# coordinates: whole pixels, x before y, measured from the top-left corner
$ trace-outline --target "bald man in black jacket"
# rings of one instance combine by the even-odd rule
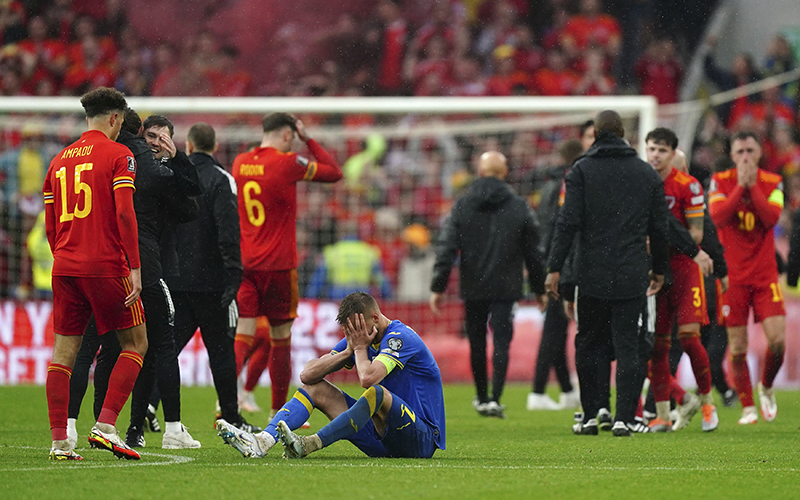
[[[584,420],[572,427],[576,434],[597,434],[597,401],[599,364],[611,362],[602,353],[610,333],[617,362],[617,399],[615,420],[612,431],[615,436],[630,436],[636,428],[635,413],[645,373],[648,354],[639,324],[647,296],[656,294],[663,285],[664,275],[668,268],[669,213],[664,200],[663,182],[648,164],[637,157],[636,151],[623,140],[624,130],[620,116],[615,111],[602,111],[595,121],[597,139],[585,155],[574,164],[567,175],[565,202],[559,214],[548,264],[547,289],[557,299],[560,273],[574,239],[578,233],[578,282],[576,358]]]

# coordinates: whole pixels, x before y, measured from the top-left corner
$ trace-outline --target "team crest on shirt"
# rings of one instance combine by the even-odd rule
[[[730,305],[724,305],[723,308],[723,317],[728,317],[730,313],[731,307],[730,309]]]
[[[127,170],[130,172],[135,172],[136,170],[136,164],[134,158],[130,156],[127,156],[127,165],[128,163]]]
[[[394,351],[398,351],[402,348],[403,344],[403,343],[402,339],[394,337],[389,339],[388,339],[387,343],[388,347]]]
[[[309,163],[309,160],[306,158],[298,155],[296,158],[297,163],[301,165],[302,167],[307,168]]]
[[[665,196],[665,199],[669,209],[672,209],[676,202],[676,198],[673,196]]]
[[[691,192],[695,195],[700,195],[701,191],[700,183],[696,182],[691,184],[690,185],[689,187]]]

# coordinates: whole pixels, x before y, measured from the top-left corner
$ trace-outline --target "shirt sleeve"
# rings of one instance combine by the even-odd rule
[[[113,179],[112,182],[114,191],[121,188],[126,188],[135,189],[134,182],[136,174],[136,162],[132,153],[128,152],[127,154],[121,155],[115,159]]]
[[[387,330],[385,335],[381,342],[379,354],[377,358],[385,358],[401,369],[404,369],[407,363],[412,357],[416,355],[419,349],[419,340],[407,332]]]
[[[701,184],[696,180],[686,186],[685,194],[684,215],[687,220],[704,216],[704,198]]]

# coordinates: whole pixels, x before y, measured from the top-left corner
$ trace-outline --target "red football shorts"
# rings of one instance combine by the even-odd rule
[[[242,282],[238,292],[237,299],[240,317],[247,318],[254,318],[260,316],[266,316],[271,324],[280,324],[297,317],[297,306],[299,298],[298,279],[296,269],[277,271],[264,271],[244,270]]]
[[[747,326],[750,307],[753,308],[755,322],[760,323],[766,318],[774,316],[785,316],[784,302],[780,285],[776,278],[773,282],[761,285],[730,284],[729,288],[723,297],[723,311],[726,326]]]
[[[131,328],[145,322],[144,310],[140,299],[131,307],[124,307],[125,298],[129,295],[131,288],[129,277],[80,277],[52,276],[53,292],[53,320],[55,333],[72,336],[83,335],[92,313],[94,313],[98,331],[101,335],[113,330],[121,330]]]
[[[661,334],[671,334],[673,317],[677,317],[677,325],[696,323],[703,325],[709,324],[707,309],[707,303],[703,277],[699,267],[695,262],[687,258],[683,259],[672,265],[673,281],[669,287],[657,295],[657,310],[656,333]]]

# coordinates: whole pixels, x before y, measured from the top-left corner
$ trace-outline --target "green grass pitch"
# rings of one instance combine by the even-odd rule
[[[48,462],[50,438],[44,387],[0,387],[0,499],[90,498],[95,499],[287,499],[392,498],[468,499],[579,498],[597,499],[718,498],[779,499],[800,497],[800,392],[778,392],[779,416],[773,424],[760,421],[755,426],[737,426],[739,408],[719,408],[721,427],[714,433],[701,433],[698,415],[687,428],[677,433],[615,438],[604,432],[599,437],[571,435],[572,411],[529,412],[524,409],[528,385],[510,385],[504,396],[508,418],[504,420],[480,418],[471,407],[472,387],[454,384],[445,388],[448,424],[446,451],[438,450],[432,460],[369,459],[343,441],[300,461],[283,460],[278,446],[263,460],[245,459],[219,439],[212,428],[215,394],[212,388],[183,388],[183,421],[203,446],[200,450],[161,450],[161,435],[146,433],[147,446],[140,462],[117,461],[110,452],[88,449],[85,438],[93,422],[89,398],[85,399],[80,422],[82,462]],[[264,406],[269,402],[269,388],[257,388],[256,397]],[[316,412],[311,419],[312,431],[327,422],[324,416]],[[263,413],[246,415],[252,423],[266,425],[267,416]],[[129,411],[126,405],[119,422],[124,433]],[[359,395],[357,387],[347,386],[351,394]]]

